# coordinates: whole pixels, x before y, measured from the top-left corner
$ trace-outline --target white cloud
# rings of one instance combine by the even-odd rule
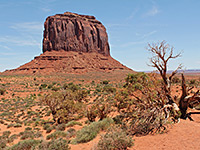
[[[8,50],[10,50],[10,48],[9,47],[4,45],[0,45],[1,48]]]
[[[153,16],[157,15],[160,11],[159,12],[158,8],[154,5],[151,10],[150,10],[142,16],[145,16],[143,17]]]
[[[41,8],[42,11],[46,12],[50,12],[52,10],[49,8]]]
[[[144,34],[139,38],[143,39],[148,37],[156,33],[158,31],[155,30],[148,33]],[[136,34],[137,34],[137,33],[136,32]]]
[[[0,53],[0,55],[7,56],[12,56],[17,54],[15,53]]]
[[[131,14],[129,14],[131,15],[127,17],[127,20],[132,20],[135,16],[137,13],[139,9],[137,8],[134,10],[133,10]]]
[[[35,33],[41,33],[43,29],[43,24],[39,22],[23,22],[21,23],[16,23],[10,26],[12,29],[18,30],[26,32]]]
[[[148,42],[142,41],[135,41],[133,42],[129,42],[121,45],[121,47],[129,47],[130,46],[144,44]]]
[[[22,36],[21,38],[17,37],[10,36],[6,36],[4,37],[0,37],[0,42],[2,43],[13,44],[19,46],[40,46],[40,43],[35,40],[25,37],[23,38]]]

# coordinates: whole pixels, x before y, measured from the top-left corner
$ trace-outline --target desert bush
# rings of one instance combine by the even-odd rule
[[[55,92],[60,90],[60,88],[58,87],[52,87],[52,91],[56,91]]]
[[[2,136],[8,138],[10,136],[11,132],[12,131],[4,131]]]
[[[85,93],[85,91],[81,89],[77,89],[73,87],[76,85],[70,84],[70,88],[72,88],[72,89],[59,92],[54,92],[51,94],[47,95],[42,98],[42,101],[46,103],[50,108],[54,119],[56,121],[60,124],[61,123],[66,123],[69,121],[78,119],[84,115],[83,110],[83,109],[85,106],[83,100],[87,97],[87,93]]]
[[[67,126],[63,123],[61,124],[59,124],[56,126],[56,130],[59,131],[64,131],[66,127]]]
[[[68,133],[67,132],[59,131],[55,131],[55,132],[47,136],[46,139],[48,140],[53,139],[51,140],[57,139],[63,137],[67,137],[68,135]]]
[[[75,121],[71,121],[67,123],[66,126],[67,127],[71,127],[77,125],[81,126],[83,125],[79,122]]]
[[[46,133],[50,133],[54,128],[55,127],[51,126],[46,129]]]
[[[108,118],[107,118],[103,120],[98,122],[94,122],[89,125],[84,127],[79,131],[77,132],[76,137],[72,142],[74,144],[81,143],[85,143],[90,141],[94,139],[101,130],[105,130],[109,127],[111,127],[109,126],[115,122],[112,119]]]
[[[36,140],[30,139],[28,140],[20,141],[20,142],[16,144],[11,147],[8,148],[8,150],[30,150],[42,142],[40,140]]]
[[[4,95],[6,91],[4,88],[0,88],[0,95]]]
[[[15,128],[23,127],[22,126],[22,124],[18,123],[17,123],[12,126]]]
[[[172,79],[172,83],[177,84],[177,83],[181,83],[181,80],[177,77],[175,77]]]
[[[197,80],[193,79],[189,81],[189,85],[195,85],[196,81]]]
[[[105,85],[103,88],[103,92],[112,93],[116,92],[116,88],[115,88],[110,85]]]
[[[12,143],[14,140],[18,138],[18,135],[14,134],[10,136],[7,140],[8,143]]]
[[[71,135],[68,137],[71,137],[75,135],[76,135],[76,130],[74,128],[70,128],[66,131]]]
[[[28,130],[26,131],[31,130],[33,129],[30,127],[26,127],[25,130]]]
[[[126,134],[121,128],[117,127],[111,127],[110,130],[107,131],[105,135],[101,136],[101,137],[97,145],[97,150],[126,150],[127,148],[132,146],[133,145],[133,141],[131,137]]]
[[[109,84],[109,81],[107,80],[105,80],[100,83],[106,85]]]
[[[23,132],[21,132],[19,133],[21,137],[19,138],[22,140],[29,139],[33,139],[34,137],[34,131],[26,130]]]
[[[86,111],[86,113],[87,117],[90,122],[94,122],[97,116],[97,110],[95,105],[91,105],[93,106],[88,107]]]
[[[34,148],[36,150],[48,150],[46,149],[51,150],[70,150],[70,148],[68,144],[68,141],[61,138],[59,139],[53,140],[48,142],[44,141],[39,144],[39,145]]]
[[[44,130],[46,130],[51,126],[49,124],[45,124],[43,127]]]
[[[7,141],[5,140],[7,139],[1,139],[0,137],[0,149],[2,149],[6,148]]]
[[[163,132],[166,128],[167,123],[172,122],[172,120],[176,120],[180,114],[171,107],[166,106],[167,98],[162,87],[162,83],[157,78],[156,74],[152,74],[148,75],[144,73],[137,73],[139,74],[127,75],[125,86],[124,84],[125,89],[117,93],[115,98],[116,100],[115,106],[116,106],[120,115],[118,122],[124,123],[121,125],[126,127],[123,128],[127,128],[128,131],[134,135],[145,135],[151,133],[159,132]]]

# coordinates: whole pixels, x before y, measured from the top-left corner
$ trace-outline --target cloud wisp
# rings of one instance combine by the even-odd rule
[[[43,24],[39,22],[25,22],[21,23],[16,23],[10,26],[10,28],[21,31],[26,32],[28,32],[32,34],[37,33],[41,33],[41,32],[43,29]]]
[[[19,46],[40,46],[40,43],[35,40],[28,38],[28,39],[10,36],[6,36],[4,37],[0,37],[0,42],[2,43],[9,44],[13,44]],[[6,47],[8,46],[2,45],[0,45]]]
[[[158,32],[155,30],[144,34],[142,34],[136,33],[136,36],[139,36],[139,39],[144,39]]]
[[[121,47],[127,47],[131,46],[136,45],[146,44],[147,42],[145,39],[151,36],[156,33],[158,32],[155,30],[144,34],[142,34],[136,33],[136,37],[137,35],[138,37],[137,41],[128,42],[124,44],[121,45]]]
[[[157,15],[160,11],[157,7],[157,6],[154,5],[151,9],[144,14],[143,17],[149,17]]]

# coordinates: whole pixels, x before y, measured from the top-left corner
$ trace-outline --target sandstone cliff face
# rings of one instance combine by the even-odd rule
[[[55,50],[53,51],[58,51],[62,50],[66,51],[87,52],[95,52],[108,56],[110,55],[110,51],[108,42],[108,38],[105,27],[103,26],[101,22],[97,21],[94,16],[79,15],[74,13],[67,12],[63,14],[59,14],[52,16],[48,17],[45,22],[44,26],[43,51],[43,52],[50,51]]]

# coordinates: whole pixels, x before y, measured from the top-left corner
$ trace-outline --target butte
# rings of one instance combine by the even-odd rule
[[[108,41],[108,37],[105,26],[93,16],[81,15],[75,13],[67,12],[63,13],[65,14],[55,14],[57,15],[47,17],[47,18],[44,24],[43,43],[43,52],[40,56],[36,56],[33,60],[15,69],[10,70],[6,70],[3,74],[9,74],[7,75],[16,74],[22,74],[26,75],[39,74],[44,75],[51,74],[74,73],[99,72],[112,72],[116,70],[127,71],[133,72],[132,70],[123,65],[119,62],[110,56],[110,49]]]

